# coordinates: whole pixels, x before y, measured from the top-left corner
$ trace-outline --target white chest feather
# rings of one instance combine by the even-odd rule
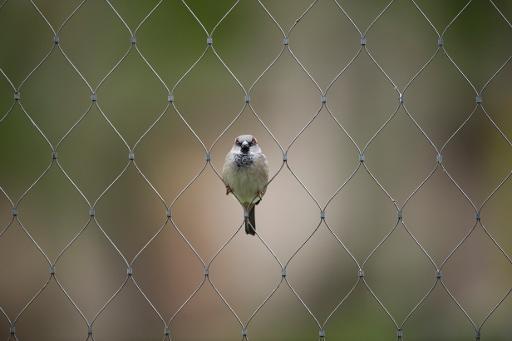
[[[265,192],[268,179],[268,167],[265,155],[260,153],[252,155],[253,162],[249,165],[241,167],[235,162],[235,156],[232,152],[227,154],[223,170],[223,179],[226,185],[228,185],[237,198],[241,201],[242,204],[250,204],[258,194],[263,195]]]

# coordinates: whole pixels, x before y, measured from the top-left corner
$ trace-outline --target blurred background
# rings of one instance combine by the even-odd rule
[[[268,158],[271,172],[276,175],[257,211],[257,231],[284,265],[320,223],[319,208],[290,171],[282,165],[282,150],[244,102],[244,92],[210,48],[174,90],[175,108],[167,103],[168,92],[130,43],[130,34],[105,0],[87,0],[59,32],[60,46],[92,88],[97,88],[97,103],[91,106],[90,89],[58,48],[28,77],[53,46],[53,32],[29,0],[9,0],[0,7],[0,67],[17,89],[22,81],[20,103],[15,103],[8,79],[0,76],[0,186],[14,203],[18,202],[18,218],[13,220],[9,199],[0,194],[0,308],[0,336],[9,338],[9,323],[23,310],[15,325],[18,340],[86,340],[87,325],[53,278],[32,303],[23,309],[50,277],[44,252],[52,262],[82,228],[86,228],[56,262],[56,278],[90,321],[127,278],[125,262],[101,232],[98,223],[128,261],[133,261],[133,278],[166,322],[203,281],[203,265],[167,218],[164,204],[128,159],[127,143],[131,148],[163,112],[162,117],[135,147],[135,163],[172,209],[173,221],[204,261],[209,261],[242,223],[242,211],[209,164],[205,167],[203,143],[211,151],[211,165],[219,171],[236,135],[254,133]],[[442,151],[445,169],[478,208],[512,170],[512,149],[480,107],[475,108],[475,92],[441,49],[405,92],[405,107],[423,131],[418,128],[402,106],[398,110],[398,92],[364,50],[327,92],[327,107],[361,149],[391,115],[392,119],[368,145],[365,163],[378,182],[362,166],[326,207],[326,222],[361,264],[396,223],[397,215],[392,201],[378,184],[401,206],[436,166],[437,153],[424,134],[440,149],[457,132]],[[507,22],[489,0],[473,0],[444,34],[445,50],[479,91],[512,54],[511,1],[494,0]],[[479,225],[442,267],[444,283],[477,326],[512,287],[512,265]],[[475,224],[475,209],[440,166],[402,209],[405,223],[438,267]],[[364,264],[365,280],[399,325],[436,281],[435,268],[401,224]],[[359,164],[357,149],[324,106],[316,118],[290,147],[287,163],[322,208]],[[287,49],[251,89],[251,106],[284,149],[320,109],[320,92]],[[289,263],[287,280],[321,324],[356,282],[358,266],[323,224]],[[400,90],[436,52],[438,35],[410,0],[394,1],[367,34],[367,49]],[[247,90],[281,52],[283,34],[256,0],[241,0],[212,35],[216,52]],[[290,48],[323,90],[360,49],[360,35],[334,1],[319,0],[290,33]],[[244,323],[281,280],[281,268],[262,242],[240,231],[210,265],[210,278]],[[170,90],[206,48],[206,34],[181,1],[164,0],[137,31],[137,47]],[[130,279],[93,323],[94,340],[162,340],[164,324]],[[207,282],[169,324],[174,340],[241,340],[240,324]],[[396,340],[396,326],[361,281],[324,327],[329,340]],[[250,340],[317,340],[319,327],[284,281],[247,327]],[[403,327],[406,340],[473,340],[475,328],[439,283]],[[481,222],[510,256],[512,252],[512,183],[508,179],[482,207]],[[507,63],[482,93],[484,108],[505,135],[512,136],[512,63]],[[512,300],[509,296],[482,327],[482,340],[511,340]],[[440,33],[468,1],[415,0]],[[338,2],[363,32],[389,2],[345,0]],[[312,0],[261,1],[286,32]],[[233,5],[233,1],[186,0],[208,32]],[[109,1],[132,30],[154,8],[158,1]],[[81,1],[33,0],[56,30]],[[89,218],[89,205],[52,158],[50,144],[55,145],[85,113],[83,118],[57,147],[59,164],[91,204],[96,201],[96,221]],[[174,201],[196,174],[198,178]],[[239,119],[221,134],[240,111]],[[41,247],[39,251],[22,226]],[[51,163],[43,178],[31,186]],[[162,231],[143,248],[164,224]],[[118,132],[108,124],[99,107]],[[114,67],[128,50],[127,58]]]

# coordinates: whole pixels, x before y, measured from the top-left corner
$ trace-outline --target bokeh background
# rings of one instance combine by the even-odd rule
[[[187,122],[207,148],[220,136],[211,153],[211,163],[218,171],[236,135],[254,133],[267,156],[274,179],[257,211],[257,231],[284,264],[320,223],[319,208],[287,168],[282,168],[282,150],[244,102],[244,93],[211,49],[172,92],[184,121],[167,101],[168,92],[134,48],[106,79],[104,78],[130,47],[130,34],[106,1],[87,0],[59,33],[61,48],[93,88],[105,79],[97,91],[98,104],[120,135],[114,131],[90,99],[90,90],[57,47],[20,87],[22,108],[13,98],[13,89],[6,77],[0,76],[0,186],[18,207],[18,218],[12,219],[10,200],[0,194],[0,307],[12,321],[50,277],[46,259],[23,230],[21,223],[52,262],[83,227],[83,231],[55,265],[57,279],[90,321],[126,279],[126,265],[89,215],[89,205],[55,162],[42,178],[22,196],[52,162],[51,147],[27,117],[27,113],[53,146],[87,113],[57,148],[59,164],[92,204],[129,164],[127,143],[131,148],[163,112],[163,116],[135,148],[135,163],[172,209],[173,220],[203,259],[208,261],[243,222],[242,212],[208,163],[205,169],[204,148],[183,121]],[[133,262],[134,278],[166,322],[203,280],[203,265],[167,218],[164,204],[131,163],[96,204],[96,220],[129,262],[165,223],[165,227]],[[512,54],[512,2],[494,0],[507,22],[489,1],[473,0],[444,34],[446,51],[477,89],[481,88]],[[445,168],[477,208],[511,171],[512,148],[479,107],[442,151]],[[479,225],[443,266],[443,282],[477,325],[512,287],[512,266]],[[408,228],[439,266],[475,224],[475,210],[440,166],[408,202],[402,213]],[[475,109],[475,91],[441,50],[405,91],[405,108],[439,149]],[[401,224],[364,264],[365,280],[399,324],[435,283],[435,268]],[[436,166],[436,152],[402,107],[364,152],[367,167],[400,207]],[[364,50],[326,94],[328,108],[361,149],[395,111],[399,95]],[[287,50],[251,89],[251,105],[284,149],[320,108],[320,92]],[[358,165],[358,151],[324,108],[288,150],[289,166],[322,207]],[[395,0],[367,34],[367,47],[382,68],[401,90],[436,51],[438,36],[411,0]],[[357,265],[323,224],[289,264],[287,279],[321,323],[357,281]],[[326,221],[361,264],[397,222],[396,209],[388,196],[362,167],[326,208]],[[323,90],[360,49],[360,35],[334,1],[319,0],[290,33],[290,48]],[[170,90],[203,52],[207,35],[181,1],[164,0],[137,31],[137,47]],[[214,32],[214,49],[247,89],[282,50],[282,33],[256,0],[241,0]],[[260,240],[239,232],[212,263],[209,277],[244,322],[281,280],[281,268]],[[16,88],[53,47],[53,33],[33,4],[24,0],[8,0],[0,8],[0,67]],[[87,325],[53,279],[16,320],[16,337],[20,340],[86,340]],[[160,340],[163,336],[163,323],[130,279],[93,323],[94,340]],[[207,282],[170,323],[174,340],[240,340],[241,326]],[[396,340],[396,326],[361,282],[325,326],[328,340]],[[316,340],[320,328],[284,282],[248,325],[250,340]],[[474,328],[440,283],[403,327],[406,340],[473,340]],[[507,179],[481,210],[481,221],[509,256],[512,252],[511,211],[512,183]],[[482,94],[485,109],[506,136],[512,136],[512,63],[507,63]],[[511,340],[512,300],[509,296],[482,327],[482,340]],[[468,1],[415,0],[440,33]],[[344,0],[339,2],[363,32],[389,2]],[[261,1],[286,31],[310,4],[310,0]],[[186,0],[209,32],[235,2],[227,1]],[[78,5],[80,1],[33,0],[52,26],[57,29]],[[154,1],[110,1],[133,30],[158,2]],[[9,320],[0,313],[0,336],[9,339]],[[200,172],[200,176],[173,202],[183,188]],[[220,135],[241,110],[240,119]]]

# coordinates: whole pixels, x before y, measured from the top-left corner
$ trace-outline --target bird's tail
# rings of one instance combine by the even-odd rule
[[[245,222],[245,231],[246,233],[251,235],[255,235],[255,228],[256,230],[255,221],[255,206],[252,206],[249,210],[248,215],[246,215]],[[246,213],[247,211],[247,209],[243,209],[245,210]]]

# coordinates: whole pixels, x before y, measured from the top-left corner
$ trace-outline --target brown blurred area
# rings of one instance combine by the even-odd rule
[[[15,320],[18,340],[86,340],[87,324],[59,287],[60,283],[90,322],[100,312],[93,325],[94,340],[162,340],[165,330],[158,314],[167,322],[204,280],[202,260],[209,261],[243,223],[242,211],[217,175],[235,136],[249,132],[257,137],[275,177],[257,211],[257,231],[283,265],[287,263],[287,280],[321,324],[357,281],[358,266],[320,219],[320,209],[332,198],[325,211],[325,221],[358,262],[363,265],[366,282],[399,324],[436,282],[435,267],[412,237],[413,235],[438,267],[475,225],[475,208],[481,208],[481,223],[443,265],[443,282],[477,326],[512,287],[511,181],[507,177],[512,169],[512,102],[510,94],[512,63],[507,63],[482,92],[483,106],[475,106],[475,93],[461,71],[479,91],[512,54],[511,2],[493,1],[509,22],[502,17],[490,1],[474,0],[443,35],[446,50],[460,72],[441,50],[405,90],[403,107],[391,82],[364,50],[328,90],[326,108],[314,83],[286,50],[251,89],[251,106],[269,130],[264,127],[244,101],[245,92],[210,49],[174,90],[173,86],[204,51],[207,36],[181,1],[165,0],[138,30],[136,46],[173,93],[177,110],[167,102],[167,90],[133,47],[120,65],[104,78],[130,47],[130,34],[105,0],[87,0],[61,30],[59,44],[88,83],[97,90],[97,105],[91,106],[89,88],[57,48],[21,86],[21,105],[14,104],[12,87],[0,74],[0,186],[15,203],[19,200],[17,219],[13,221],[9,199],[0,194],[0,306],[11,320]],[[401,90],[436,52],[438,36],[412,1],[395,0],[367,34],[367,50]],[[260,239],[245,235],[242,230],[224,247],[210,267],[209,278],[244,323],[282,280],[281,267]],[[213,47],[247,90],[281,52],[283,34],[257,1],[241,0],[213,33]],[[289,35],[289,47],[323,90],[360,49],[360,35],[334,1],[319,0]],[[54,34],[29,1],[8,0],[0,9],[0,67],[17,87],[52,48]],[[241,325],[207,281],[178,313],[169,326],[173,340],[241,340]],[[284,281],[247,327],[250,341],[311,340],[318,338],[318,325]],[[361,281],[324,327],[329,340],[396,340],[396,326]],[[440,283],[402,327],[407,340],[473,340],[474,327]],[[511,340],[512,299],[508,297],[482,327],[482,340]],[[457,14],[467,1],[415,1],[440,33]],[[312,4],[308,0],[265,1],[264,5],[285,30]],[[362,31],[386,6],[388,1],[338,1]],[[224,15],[234,1],[186,1],[209,32]],[[158,1],[110,1],[131,29],[136,27]],[[77,1],[33,0],[56,29],[81,2]],[[81,229],[85,229],[57,261],[55,277],[26,309],[22,310],[49,278],[47,256],[52,262]],[[130,279],[102,311],[102,307],[126,281],[126,265],[122,257],[133,264],[133,276],[147,300]],[[58,146],[58,160],[34,186],[30,187],[52,162],[51,144],[55,145],[85,115]],[[0,338],[9,338],[9,320],[0,312]],[[138,169],[172,208],[172,223],[167,220],[165,205]],[[404,225],[398,225],[394,202],[403,208]],[[143,136],[134,151],[137,168],[128,159],[128,146],[132,147]],[[442,152],[445,171],[438,165],[433,145]],[[206,164],[203,143],[208,150],[217,139],[211,151],[211,164]],[[365,151],[364,169],[354,142]],[[88,202],[94,203],[96,219],[90,220]],[[289,169],[283,165],[283,151],[292,144],[287,154]],[[482,224],[502,247],[502,253],[486,233]],[[372,253],[375,247],[392,230],[390,237]],[[43,135],[32,125],[26,114],[38,125]],[[24,227],[40,247],[31,242]],[[313,122],[295,139],[313,117]],[[161,119],[144,135],[162,113]],[[240,112],[240,117],[223,133]]]

